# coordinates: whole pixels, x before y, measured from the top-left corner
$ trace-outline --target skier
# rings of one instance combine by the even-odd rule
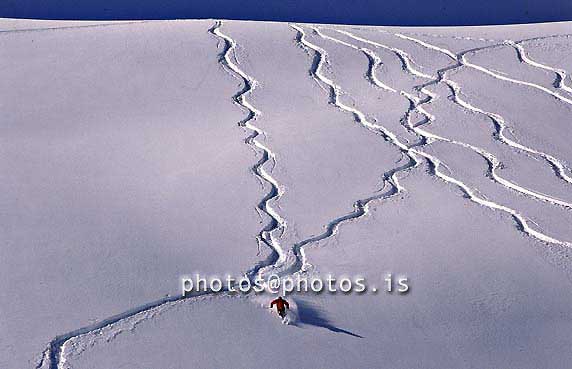
[[[270,307],[271,308],[275,305],[276,305],[279,316],[283,318],[286,316],[286,309],[289,309],[289,303],[284,299],[280,296],[279,297],[271,302]]]

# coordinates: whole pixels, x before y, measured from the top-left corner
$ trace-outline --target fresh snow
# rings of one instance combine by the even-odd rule
[[[570,23],[482,27],[399,28],[228,21],[59,22],[0,20],[1,127],[0,188],[2,246],[0,250],[0,368],[251,368],[255,367],[400,368],[566,368],[572,357],[571,266],[572,226],[572,129],[572,64]],[[179,276],[198,272],[205,275],[336,275],[363,275],[380,285],[386,273],[410,278],[410,293],[292,295],[287,298],[293,306],[287,326],[267,306],[272,296],[238,296],[223,292],[180,299]]]

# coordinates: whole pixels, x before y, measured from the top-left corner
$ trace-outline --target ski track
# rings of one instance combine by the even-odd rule
[[[266,163],[276,164],[276,158],[274,153],[255,138],[261,135],[265,137],[266,133],[252,123],[262,114],[245,98],[256,88],[257,81],[239,68],[238,63],[232,60],[231,54],[235,55],[237,45],[233,39],[220,31],[221,23],[219,22],[210,30],[214,35],[225,41],[226,50],[221,58],[221,62],[230,73],[241,78],[244,85],[243,89],[233,96],[234,102],[248,112],[247,117],[240,121],[239,126],[244,127],[252,132],[245,141],[250,146],[261,153],[261,158],[252,168],[253,174],[260,180],[270,185],[270,192],[257,204],[257,209],[272,219],[261,231],[257,237],[258,242],[262,242],[268,246],[272,252],[270,258],[259,263],[246,273],[249,278],[254,279],[263,267],[284,261],[284,253],[278,239],[283,233],[287,226],[286,222],[270,204],[278,200],[283,194],[283,190],[277,181],[264,168]]]
[[[271,248],[272,253],[269,258],[258,263],[245,274],[250,278],[254,278],[261,268],[283,261],[283,252],[275,234],[282,234],[286,226],[285,220],[270,206],[270,202],[274,201],[282,195],[283,191],[278,183],[264,168],[265,164],[269,162],[276,163],[274,153],[255,138],[260,135],[265,136],[265,132],[251,123],[261,114],[258,110],[248,102],[246,98],[254,89],[257,81],[238,67],[238,63],[233,62],[230,55],[234,54],[237,44],[232,38],[221,32],[222,22],[219,21],[208,31],[226,44],[218,62],[232,75],[241,79],[244,85],[242,89],[233,96],[233,101],[249,113],[237,124],[253,132],[244,141],[250,146],[261,153],[261,158],[252,168],[252,172],[258,179],[272,186],[269,192],[257,205],[257,210],[268,216],[271,220],[260,232],[257,237],[257,243],[262,242]],[[105,330],[111,330],[117,325],[130,320],[134,320],[131,326],[131,330],[143,321],[154,317],[169,307],[183,300],[192,300],[202,299],[211,295],[226,295],[231,296],[226,289],[216,292],[212,291],[195,293],[185,296],[180,295],[170,296],[142,305],[105,319],[97,323],[86,326],[55,337],[43,352],[35,368],[61,369],[69,368],[66,362],[66,350],[70,342],[81,339],[81,337]],[[125,330],[120,329],[112,333],[109,341]]]
[[[427,153],[405,145],[397,140],[395,141],[389,140],[400,148],[405,147],[408,154],[414,157],[420,156],[427,160],[432,173],[445,182],[456,185],[469,199],[478,204],[489,208],[493,210],[499,210],[508,214],[513,218],[517,225],[518,229],[529,236],[546,243],[555,244],[568,247],[572,247],[572,243],[566,241],[562,241],[547,235],[531,227],[528,220],[516,210],[501,204],[495,203],[477,195],[476,192],[463,182],[455,178],[440,171],[442,163],[437,157]],[[337,30],[339,32],[347,35],[357,40],[382,48],[390,50],[402,61],[404,69],[409,73],[413,75],[425,78],[430,77],[431,81],[417,87],[419,91],[429,96],[427,99],[419,99],[406,92],[401,93],[408,98],[411,104],[411,111],[416,110],[426,117],[425,121],[431,121],[431,115],[422,108],[422,105],[430,103],[435,95],[425,89],[427,86],[437,84],[439,80],[439,76],[436,78],[428,76],[423,73],[412,68],[413,63],[408,55],[402,50],[385,45],[359,37],[355,36],[347,31]],[[300,38],[306,46],[318,54],[322,54],[327,55],[324,50],[306,40],[304,30],[299,26],[295,27],[302,35]],[[412,125],[408,118],[405,123],[408,124],[406,128],[411,130],[421,136],[423,140],[421,146],[430,142],[435,137],[423,135],[425,132]],[[326,77],[323,77],[320,73],[316,73],[315,78],[326,84],[330,84],[338,95],[341,91],[340,87]],[[363,113],[356,114],[357,109],[350,107],[344,108],[340,106],[341,109],[353,113],[358,117],[366,118]],[[391,137],[397,137],[392,132]],[[318,68],[321,64],[322,63],[318,63]],[[322,56],[321,60],[326,57]]]
[[[540,63],[531,59],[522,45],[522,41],[506,40],[506,44],[513,47],[517,53],[518,58],[520,62],[525,63],[531,66],[541,69],[549,71],[555,74],[556,77],[554,83],[554,87],[562,90],[568,93],[572,93],[572,88],[565,84],[567,76],[567,72],[565,70],[552,67],[545,64]]]
[[[461,98],[460,86],[455,82],[444,77],[443,75],[442,80],[452,90],[455,101],[464,107],[474,112],[483,114],[489,117],[495,127],[498,138],[502,143],[514,148],[542,158],[551,166],[557,177],[566,182],[572,185],[572,178],[567,173],[571,171],[562,161],[549,154],[521,144],[509,138],[505,135],[505,130],[509,130],[505,120],[501,115],[483,110],[472,105]],[[403,34],[395,34],[395,36],[411,41],[429,49],[443,53],[452,58],[456,65],[447,70],[451,70],[465,66],[470,67],[475,65],[468,65],[466,61],[463,57],[467,52],[476,52],[495,47],[499,47],[505,45],[510,45],[516,48],[518,56],[524,62],[539,68],[541,64],[534,62],[528,58],[519,44],[529,40],[515,41],[505,41],[500,44],[490,45],[461,52],[457,54],[445,49],[432,45],[428,43]],[[542,65],[544,69],[552,70],[560,77],[566,78],[566,72]],[[519,83],[511,79],[507,79],[501,78],[518,84],[530,84],[527,82]],[[481,71],[485,68],[479,66],[480,69],[473,68]],[[491,75],[495,73],[491,72],[486,74]],[[564,81],[559,85],[564,86]],[[560,87],[564,89],[568,87]]]
[[[89,334],[102,331],[103,329],[111,327],[125,320],[143,315],[150,312],[155,313],[150,316],[155,316],[159,311],[180,301],[185,299],[198,298],[209,295],[214,293],[209,292],[207,293],[197,293],[188,297],[178,296],[169,296],[137,307],[105,319],[97,323],[80,328],[58,336],[54,338],[43,352],[40,360],[36,366],[36,369],[43,369],[47,363],[47,369],[67,369],[65,351],[66,343],[73,339]],[[147,319],[145,315],[141,320]]]

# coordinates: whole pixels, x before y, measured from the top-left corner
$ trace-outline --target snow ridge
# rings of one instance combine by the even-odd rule
[[[0,30],[0,34],[24,33],[47,32],[63,30],[77,29],[90,28],[96,28],[113,27],[129,25],[138,24],[148,23],[151,21],[143,20],[141,21],[124,21],[108,23],[104,23],[83,25],[76,25],[53,27],[36,28],[22,29],[18,29]]]

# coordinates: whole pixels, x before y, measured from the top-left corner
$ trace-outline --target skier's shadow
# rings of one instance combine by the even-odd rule
[[[297,310],[298,316],[297,323],[315,326],[325,328],[333,332],[346,334],[355,337],[359,338],[363,338],[363,336],[341,328],[334,326],[327,316],[325,312],[316,306],[306,301],[302,300],[296,299]]]

